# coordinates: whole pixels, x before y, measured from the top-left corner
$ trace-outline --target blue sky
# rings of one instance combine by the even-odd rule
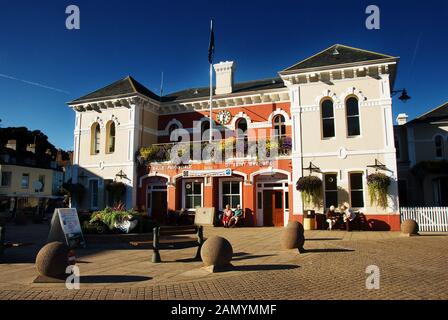
[[[207,53],[210,17],[215,17],[216,60],[233,60],[237,63],[236,80],[242,81],[266,78],[276,76],[277,72],[335,43],[340,43],[401,57],[395,88],[406,88],[413,99],[404,104],[395,98],[393,108],[395,117],[400,112],[407,112],[411,118],[448,101],[447,60],[448,0],[404,1],[301,1],[297,0],[255,1],[182,1],[50,0],[46,1],[0,0],[0,116],[2,126],[23,126],[44,131],[58,148],[72,149],[73,140],[74,114],[65,103],[130,74],[158,94],[162,70],[164,74],[164,93],[208,84],[208,70]],[[65,29],[65,8],[72,3],[78,5],[81,12],[81,30],[72,31]],[[365,8],[370,4],[378,5],[381,11],[381,30],[367,30],[365,26]],[[37,83],[47,87],[34,85],[20,80]]]

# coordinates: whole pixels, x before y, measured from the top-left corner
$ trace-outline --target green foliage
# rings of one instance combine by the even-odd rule
[[[370,200],[371,205],[375,204],[383,209],[387,208],[388,202],[388,188],[390,184],[390,177],[382,173],[377,172],[372,174],[368,175],[367,180],[368,189]]]
[[[322,199],[322,185],[323,185],[322,181],[318,176],[305,176],[300,178],[297,183],[296,187],[302,194],[304,202],[309,205],[312,204],[316,206],[319,206]]]
[[[99,221],[105,224],[111,230],[115,229],[115,225],[124,221],[132,219],[134,215],[137,215],[138,213],[132,210],[115,210],[115,208],[106,207],[104,210],[95,212],[91,215],[90,223],[98,222]]]

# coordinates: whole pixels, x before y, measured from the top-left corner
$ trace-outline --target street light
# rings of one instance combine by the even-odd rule
[[[401,93],[400,97],[398,99],[405,103],[410,99],[412,98],[407,94],[407,90],[405,89],[401,89],[399,90],[393,90],[391,93],[392,96],[395,96],[396,94]]]

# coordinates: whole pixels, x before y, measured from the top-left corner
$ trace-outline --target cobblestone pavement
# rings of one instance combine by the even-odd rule
[[[0,260],[0,299],[58,299],[189,299],[193,300],[210,299],[377,299],[448,299],[448,234],[425,234],[419,237],[402,237],[397,232],[376,232],[310,231],[306,232],[305,254],[298,254],[296,250],[279,250],[279,244],[282,228],[243,228],[239,229],[205,228],[205,237],[216,234],[226,237],[234,247],[233,271],[211,274],[201,269],[203,263],[191,260],[197,250],[193,247],[175,250],[161,250],[163,263],[153,265],[150,261],[152,251],[148,248],[133,248],[127,245],[93,245],[77,252],[81,278],[81,290],[67,290],[64,284],[33,284],[37,275],[33,264],[37,251],[44,242],[47,231],[47,226],[28,225],[23,227],[7,226],[7,241],[34,242],[31,246],[6,249],[5,255]],[[366,290],[366,267],[370,265],[377,265],[380,271],[380,289]]]

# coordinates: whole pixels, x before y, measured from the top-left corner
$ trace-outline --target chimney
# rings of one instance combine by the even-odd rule
[[[396,120],[398,125],[403,125],[407,123],[408,115],[405,113],[401,113],[397,116]]]
[[[225,62],[221,62],[217,64],[214,64],[214,68],[216,73],[216,85],[215,94],[219,95],[232,93],[234,78],[235,65],[233,61],[227,61]]]
[[[17,151],[17,140],[8,140],[8,141],[5,147],[8,148],[12,149]]]

